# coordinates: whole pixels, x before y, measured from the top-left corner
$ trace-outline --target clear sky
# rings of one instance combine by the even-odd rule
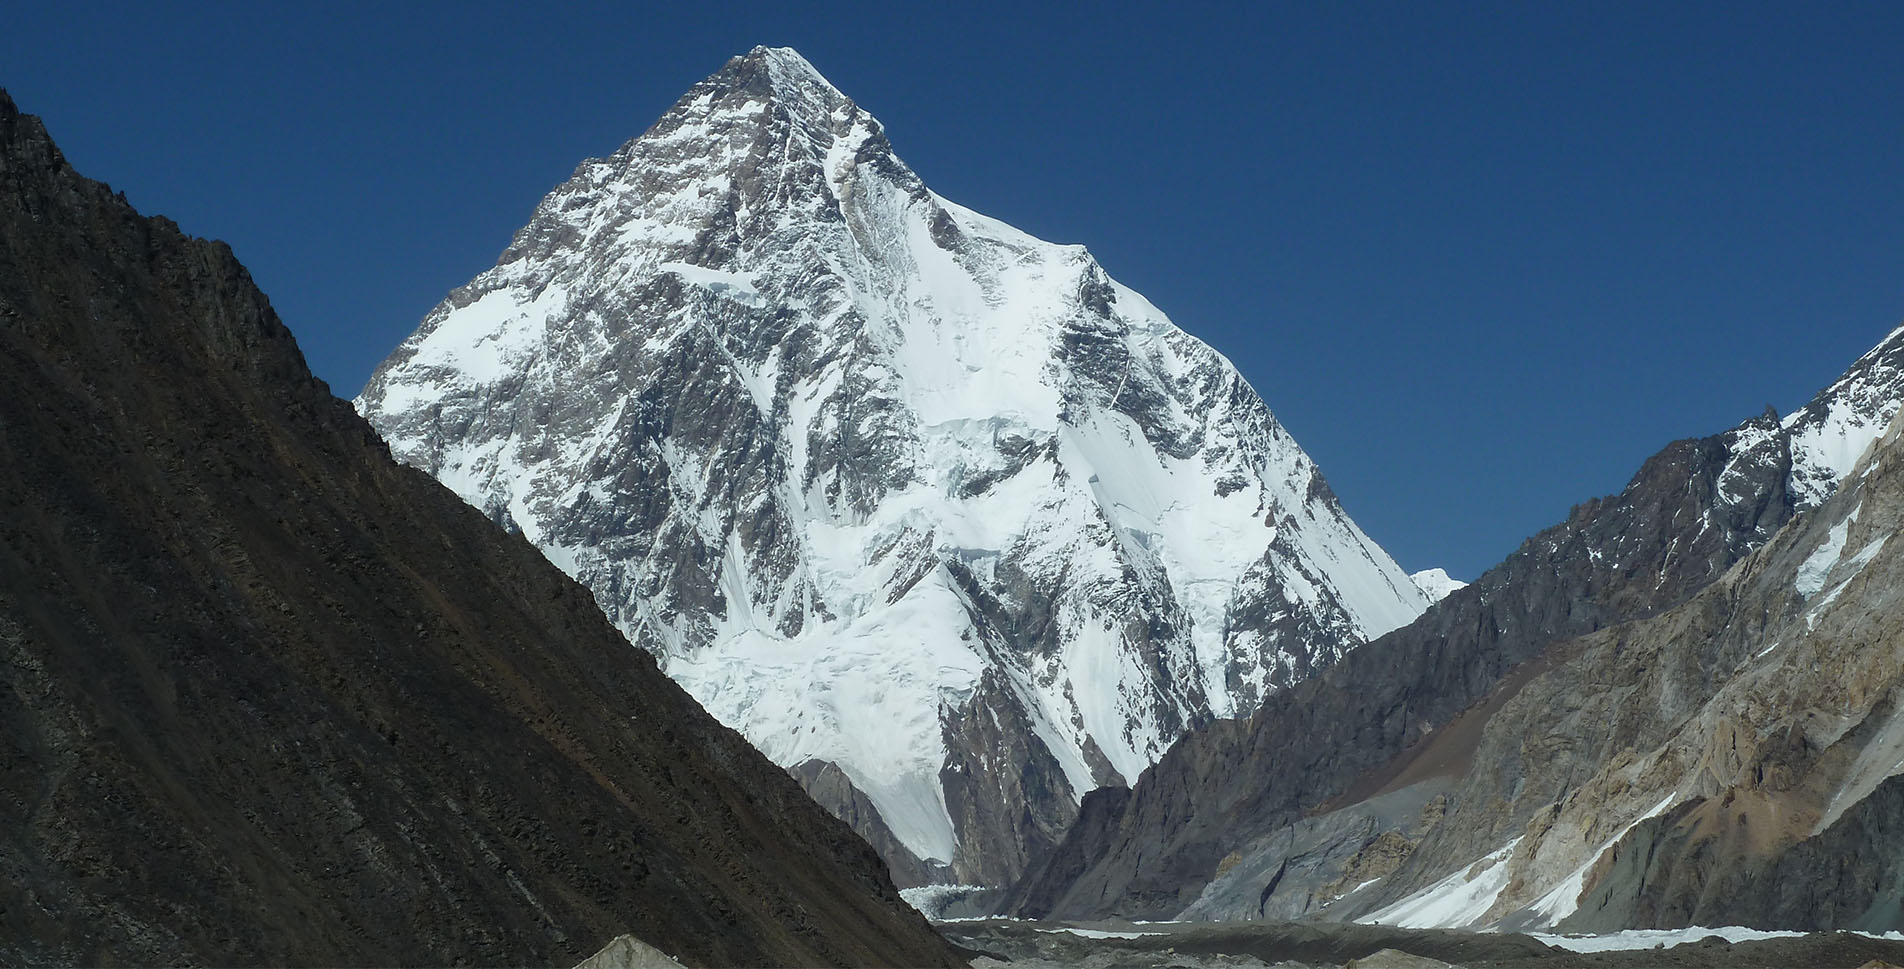
[[[1087,244],[1108,270],[1234,360],[1323,469],[1353,517],[1410,570],[1439,565],[1470,579],[1581,500],[1618,490],[1645,457],[1674,438],[1717,432],[1769,405],[1792,410],[1904,318],[1904,3],[1761,4],[1561,3],[1042,4],[1031,2],[722,5],[332,4],[287,11],[276,4],[99,4],[15,4],[0,32],[0,85],[46,122],[76,167],[194,233],[230,241],[298,336],[315,371],[346,397],[446,292],[489,266],[541,197],[577,165],[640,133],[693,83],[756,44],[791,45],[884,123],[897,150],[938,193],[1052,241]]]

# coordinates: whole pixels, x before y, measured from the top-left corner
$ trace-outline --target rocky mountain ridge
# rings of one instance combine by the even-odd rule
[[[1490,768],[1476,748],[1502,707],[1568,656],[1553,644],[1662,613],[1687,602],[1769,541],[1797,514],[1816,509],[1895,414],[1904,390],[1904,330],[1895,331],[1802,409],[1783,419],[1770,412],[1719,436],[1675,443],[1648,461],[1621,494],[1577,506],[1567,521],[1533,537],[1498,567],[1437,603],[1421,619],[1355,651],[1319,677],[1274,696],[1250,719],[1219,722],[1184,739],[1127,794],[1083,812],[1092,817],[1007,895],[1006,912],[1028,916],[1255,918],[1367,912],[1365,901],[1387,898],[1434,866],[1433,844],[1454,842],[1451,833],[1512,827],[1527,818],[1503,812],[1481,825],[1461,803],[1461,778]],[[1441,825],[1450,810],[1463,814],[1462,825]],[[1549,736],[1532,724],[1521,724],[1530,735]]]
[[[880,847],[901,879],[1006,885],[1064,833],[1086,791],[1133,780],[1188,728],[1242,712],[1425,609],[1429,598],[1346,516],[1321,474],[1231,365],[1107,274],[1082,247],[1048,244],[933,194],[893,151],[883,127],[791,50],[757,48],[694,87],[655,125],[608,158],[588,161],[544,200],[493,268],[449,296],[373,375],[357,404],[402,460],[430,472],[591,588],[610,619],[690,691]]]
[[[227,247],[188,236],[71,170],[40,123],[0,92],[0,671],[0,963],[12,965],[572,965],[619,933],[632,932],[691,964],[959,965],[958,956],[900,898],[876,855],[735,733],[714,721],[606,623],[587,592],[425,475],[395,463],[374,431],[309,372],[295,341]]]
[[[1719,925],[1886,932],[1904,928],[1904,800],[1904,716],[1900,550],[1889,541],[1904,522],[1904,421],[1896,420],[1823,505],[1795,519],[1772,540],[1671,612],[1553,645],[1545,665],[1487,718],[1469,770],[1450,790],[1448,814],[1391,877],[1348,905],[1374,920],[1446,926],[1535,926],[1574,931]]]

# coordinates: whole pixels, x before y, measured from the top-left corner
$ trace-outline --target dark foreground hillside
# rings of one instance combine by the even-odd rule
[[[294,341],[225,246],[189,238],[70,170],[40,125],[0,93],[0,964],[572,964],[624,931],[694,964],[954,964],[954,951],[900,900],[873,850],[804,797],[795,782],[707,715],[610,627],[586,592],[422,473],[398,466],[367,425],[309,374]]]

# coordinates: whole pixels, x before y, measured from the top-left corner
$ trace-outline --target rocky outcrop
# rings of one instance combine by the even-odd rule
[[[1300,820],[1240,846],[1222,861],[1195,901],[1179,914],[1179,919],[1199,921],[1294,920],[1329,916],[1339,903],[1350,904],[1368,888],[1399,869],[1426,834],[1438,824],[1446,808],[1445,781],[1436,779],[1362,801],[1348,808]]]
[[[1004,912],[1029,916],[1169,918],[1197,902],[1226,859],[1288,826],[1348,810],[1370,798],[1434,779],[1458,780],[1495,753],[1476,753],[1492,720],[1531,682],[1564,658],[1552,644],[1662,612],[1684,603],[1777,533],[1799,510],[1814,506],[1851,467],[1818,441],[1854,442],[1888,421],[1904,391],[1895,363],[1904,334],[1896,331],[1800,411],[1783,420],[1769,412],[1722,435],[1674,443],[1648,461],[1620,494],[1577,506],[1567,521],[1533,537],[1498,567],[1432,606],[1419,620],[1345,656],[1321,676],[1272,697],[1249,720],[1218,722],[1187,737],[1139,780],[1121,817],[1061,845],[1052,857],[1072,864],[1031,873],[1010,891]],[[1454,862],[1431,851],[1412,851],[1401,880]],[[1329,847],[1332,857],[1351,858],[1364,829],[1345,823],[1346,840]],[[1584,724],[1594,715],[1563,702],[1552,711],[1529,707],[1534,717],[1556,714]],[[1252,855],[1254,867],[1271,873],[1282,867],[1274,852]],[[1483,827],[1512,828],[1527,817],[1495,814]],[[1440,830],[1470,831],[1467,820]]]
[[[785,767],[828,761],[877,808],[896,871],[926,865],[961,883],[1005,885],[1061,836],[1088,790],[1129,783],[1188,728],[1243,711],[1419,613],[1428,599],[1347,516],[1320,473],[1230,363],[1110,276],[1082,247],[1048,244],[933,194],[895,153],[883,127],[791,50],[762,48],[732,60],[611,157],[587,161],[545,199],[493,268],[450,295],[372,376],[358,403],[401,460],[429,471],[591,588],[609,617],[709,708]]]
[[[1022,871],[1027,861],[1043,857],[1076,816],[1076,794],[1056,757],[1039,734],[1035,720],[1011,689],[1007,678],[994,671],[985,672],[967,703],[941,712],[947,757],[939,778],[953,826],[971,843],[986,846],[993,875]],[[1094,745],[1085,752],[1096,753]]]
[[[911,853],[890,831],[871,799],[853,785],[847,775],[836,765],[822,760],[811,760],[789,769],[802,788],[817,804],[857,832],[886,860],[895,884],[902,889],[943,883],[948,880],[945,866],[929,864]]]
[[[1709,924],[1701,919],[1725,918],[1741,925],[1799,925],[1870,932],[1891,932],[1904,925],[1904,777],[1893,775],[1849,808],[1826,829],[1784,849],[1768,867],[1753,865],[1753,890],[1722,897],[1716,890],[1706,896],[1724,903],[1690,910],[1687,917],[1697,924]],[[1657,900],[1641,899],[1657,907]]]
[[[631,931],[691,964],[956,964],[955,953],[901,902],[877,857],[844,825],[815,808],[791,779],[709,716],[606,623],[586,591],[429,478],[392,460],[373,430],[308,372],[294,340],[225,245],[190,238],[69,169],[39,123],[0,94],[0,671],[0,964],[573,965],[615,935]]]
[[[615,938],[589,958],[576,965],[573,969],[682,969],[681,964],[664,953],[631,935],[623,935]]]
[[[1731,924],[1764,927],[1889,932],[1904,926],[1904,857],[1897,847],[1904,836],[1904,777],[1892,776],[1852,806],[1826,830],[1807,837],[1792,831],[1753,832],[1752,825],[1782,821],[1763,798],[1730,791],[1715,800],[1696,796],[1664,814],[1647,819],[1594,860],[1582,884],[1578,910],[1563,923],[1566,930],[1589,932],[1624,925],[1661,926]]]

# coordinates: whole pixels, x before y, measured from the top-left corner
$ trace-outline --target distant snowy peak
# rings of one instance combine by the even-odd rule
[[[836,809],[971,883],[1001,884],[1062,831],[1086,790],[1133,780],[1187,728],[1238,713],[1426,609],[1428,598],[1345,514],[1317,468],[1228,361],[1107,274],[1083,247],[1050,244],[932,194],[893,152],[882,127],[790,50],[758,48],[694,87],[656,124],[608,158],[588,161],[541,203],[495,267],[451,294],[379,368],[357,403],[402,460],[429,471],[589,586],[608,615],[715,714],[837,799]]]
[[[1410,578],[1413,583],[1431,603],[1439,601],[1454,591],[1465,587],[1468,583],[1453,578],[1440,568],[1433,568],[1411,573]]]

